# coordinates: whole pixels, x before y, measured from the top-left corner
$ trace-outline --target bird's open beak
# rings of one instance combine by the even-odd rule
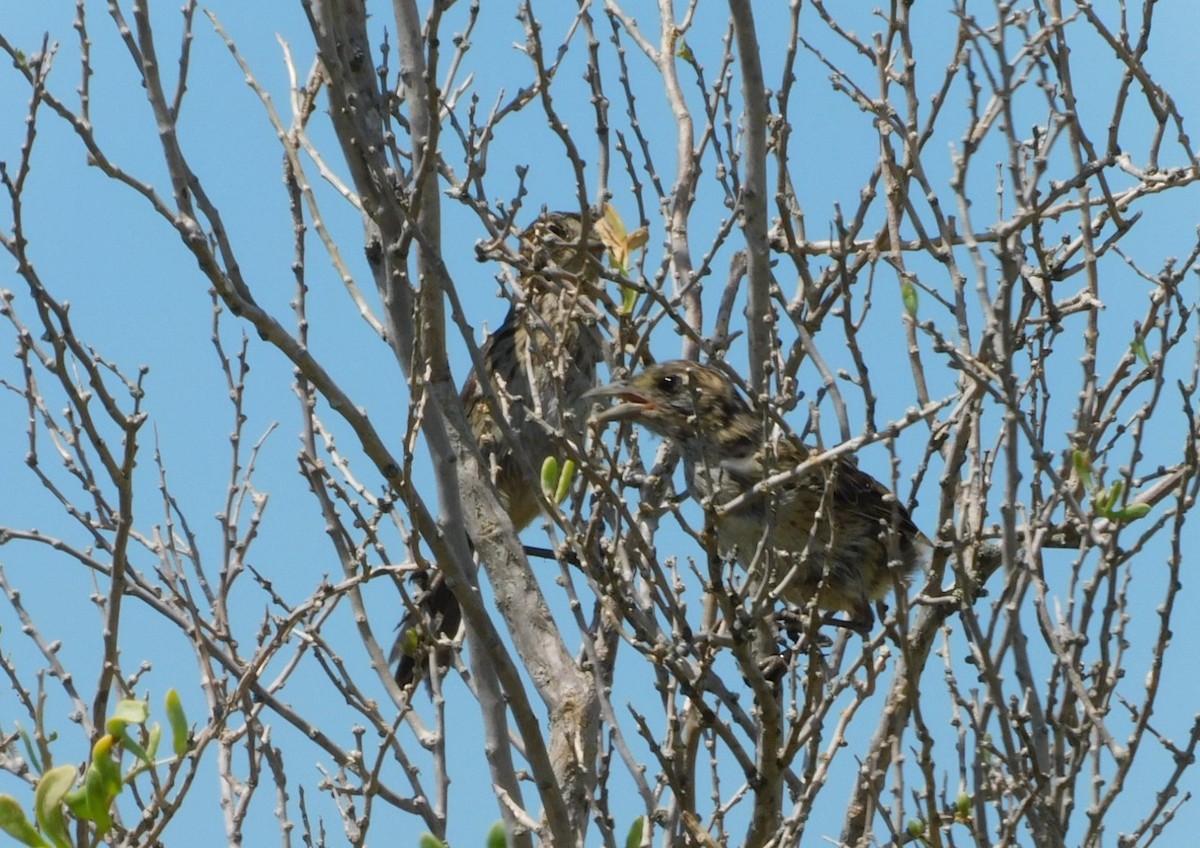
[[[587,398],[617,398],[620,402],[593,415],[592,420],[597,423],[606,423],[610,421],[624,421],[636,419],[654,408],[655,403],[629,384],[622,382],[615,382],[589,390],[583,396]]]

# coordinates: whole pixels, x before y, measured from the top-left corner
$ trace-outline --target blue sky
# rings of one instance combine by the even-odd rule
[[[24,218],[33,260],[52,294],[69,301],[77,335],[128,372],[149,364],[139,517],[143,530],[162,522],[151,451],[161,449],[174,492],[215,563],[219,544],[212,515],[221,508],[229,482],[228,447],[233,415],[211,340],[212,314],[206,282],[170,228],[134,193],[115,186],[86,162],[82,147],[64,123],[45,111],[40,120]],[[258,100],[208,21],[198,15],[181,131],[186,152],[233,234],[243,271],[259,301],[290,327],[292,233],[277,144]],[[273,428],[258,461],[257,488],[270,493],[266,530],[255,544],[252,563],[294,599],[304,597],[323,575],[340,573],[316,508],[295,470],[300,420],[287,362],[251,334],[245,434],[251,442]],[[835,206],[851,209],[878,150],[870,119],[832,90],[827,70],[809,54],[801,55],[798,93],[791,106],[795,168],[812,238],[824,238]],[[357,314],[328,263],[312,242],[308,274],[313,349],[352,397],[399,438],[407,405],[402,380],[389,353]],[[113,160],[169,194],[150,111],[102,3],[88,5],[93,55],[92,112],[98,138]],[[77,671],[84,692],[94,678],[100,620],[89,598],[92,582],[76,567],[29,545],[0,547],[0,560],[48,639],[62,639],[64,663]],[[276,33],[291,45],[301,74],[310,66],[313,48],[299,4],[277,0],[251,4],[223,0],[209,4],[281,111],[286,111],[287,83]],[[570,208],[577,192],[571,172],[539,114],[533,110],[502,126],[489,163],[491,200],[506,201],[516,190],[515,167],[529,164],[527,220],[537,206]],[[27,446],[23,407],[10,392],[0,393],[0,524],[68,534],[69,523],[22,463]],[[524,39],[511,10],[488,3],[476,32],[470,65],[482,109],[528,80],[529,63],[514,45]],[[1188,4],[1163,4],[1148,67],[1186,116],[1200,114],[1194,46],[1200,12]],[[73,105],[79,72],[72,3],[25,3],[6,13],[0,32],[32,53],[46,31],[59,46],[50,88]],[[189,648],[131,605],[128,638],[123,657],[130,670],[143,658],[154,666],[138,687],[155,695],[178,686],[188,703],[200,705]],[[506,310],[491,268],[475,262],[474,243],[485,233],[448,202],[447,259],[475,327],[496,326]],[[1146,220],[1127,244],[1150,269],[1192,245],[1200,207],[1194,189],[1145,203]],[[913,396],[898,306],[868,351],[885,421],[899,417]],[[643,83],[638,103],[663,176],[670,175],[673,125],[647,61],[630,48],[630,71]],[[24,138],[27,91],[11,67],[0,72],[0,159],[15,164]],[[1171,697],[1160,702],[1156,720],[1181,742],[1200,703],[1200,684],[1177,650]],[[369,290],[357,212],[320,186],[326,221],[352,270]],[[556,94],[568,124],[585,136],[593,121],[581,75],[586,56],[578,33]],[[1103,325],[1120,336],[1144,307],[1144,281],[1116,271],[1105,286]],[[952,50],[953,21],[942,4],[922,3],[913,12],[922,16],[930,95]],[[1106,47],[1085,38],[1075,45],[1080,89],[1102,93],[1115,84]],[[723,14],[704,3],[688,42],[712,73],[722,36]],[[703,245],[727,212],[712,184],[705,183],[694,216],[693,241]],[[495,806],[460,802],[451,835],[469,845],[495,816]],[[155,6],[165,75],[172,76],[179,28],[177,5]],[[223,834],[213,806],[187,820],[198,842],[218,843]],[[16,309],[28,323],[35,315],[11,260],[0,271],[0,287],[17,291]],[[478,750],[468,703],[451,744],[467,758]],[[246,586],[237,597],[249,635],[267,600]],[[314,783],[322,754],[292,753],[294,781]],[[636,216],[626,177],[613,168],[614,203],[631,224]],[[3,652],[26,652],[9,608],[0,608]],[[976,166],[976,207],[995,206],[994,173]],[[351,661],[366,662],[346,614],[333,622]],[[761,21],[768,80],[782,50],[767,37],[779,21]],[[542,4],[548,44],[567,26],[561,9]],[[227,351],[236,351],[244,328],[226,313],[219,330]],[[1177,618],[1176,646],[1200,637],[1195,616]],[[865,451],[862,464],[881,478],[889,473],[885,451]],[[1200,825],[1200,813],[1185,805],[1173,832],[1186,833]],[[395,596],[380,591],[371,598],[381,630]],[[1133,122],[1127,128],[1127,148],[1136,152],[1152,128]],[[952,122],[930,149],[953,150],[961,122]],[[318,119],[312,132],[337,166],[330,135]],[[267,839],[275,831],[266,803],[253,823]],[[677,338],[665,333],[654,349],[661,358],[677,352]],[[12,703],[0,693],[0,726],[10,732]],[[829,59],[854,67],[857,57],[831,44]],[[661,230],[652,229],[649,268],[661,257]],[[0,378],[18,380],[16,359],[3,359]],[[1169,463],[1178,439],[1155,444]],[[1147,551],[1146,568],[1157,568],[1165,552]],[[879,25],[864,12],[857,26],[867,33]],[[454,790],[470,789],[470,776],[461,769]],[[1186,585],[1183,603],[1200,601],[1195,585]],[[1135,655],[1149,633],[1133,627]],[[461,375],[469,370],[460,345],[455,358]],[[315,669],[308,669],[314,692],[322,683]],[[1104,113],[1099,107],[1091,122],[1102,129]],[[331,725],[345,720],[330,704]],[[3,345],[12,349],[11,330],[5,325]],[[1131,661],[1131,674],[1144,674],[1144,665]],[[654,694],[629,690],[630,701]],[[545,539],[535,525],[528,541]],[[650,7],[638,13],[651,26]]]

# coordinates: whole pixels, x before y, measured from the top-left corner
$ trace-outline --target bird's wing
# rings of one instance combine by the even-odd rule
[[[920,533],[907,510],[890,489],[849,460],[839,457],[831,462],[822,464],[819,471],[805,481],[808,486],[834,486],[831,494],[835,502],[854,510],[863,518],[892,525],[904,536],[920,537]],[[791,436],[780,442],[777,448],[780,468],[793,467],[811,458],[813,451]]]

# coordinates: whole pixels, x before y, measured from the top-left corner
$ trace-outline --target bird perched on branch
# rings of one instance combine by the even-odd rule
[[[741,397],[729,377],[720,370],[689,361],[673,361],[651,366],[627,381],[603,386],[588,393],[592,397],[615,397],[619,402],[593,417],[600,422],[618,420],[639,423],[678,445],[691,495],[715,508],[715,531],[720,551],[733,554],[748,571],[765,575],[772,592],[791,604],[849,613],[848,619],[826,614],[826,621],[866,634],[875,622],[871,606],[918,565],[928,544],[903,505],[882,484],[843,458],[820,463],[795,476],[764,485],[767,479],[798,468],[815,454],[791,434],[768,440],[764,417]]]
[[[589,404],[584,394],[597,384],[597,365],[603,358],[604,344],[597,325],[601,262],[606,247],[594,227],[585,233],[580,215],[554,211],[542,215],[520,235],[515,302],[500,327],[486,339],[480,352],[485,371],[471,370],[461,394],[471,427],[502,504],[517,531],[528,525],[540,512],[538,473],[547,457],[558,453],[553,432],[581,442]],[[392,659],[396,664],[396,681],[402,688],[411,682],[434,644],[457,635],[461,622],[461,609],[440,570],[414,576],[420,590],[401,624]],[[515,440],[507,438],[500,421],[504,421]],[[448,657],[440,657],[439,665],[448,665]]]

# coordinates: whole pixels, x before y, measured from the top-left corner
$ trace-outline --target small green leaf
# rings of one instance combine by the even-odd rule
[[[90,808],[90,802],[84,787],[80,786],[66,793],[63,800],[67,805],[72,814],[78,819],[91,821],[93,818]]]
[[[24,811],[16,800],[8,795],[0,795],[0,830],[25,845],[35,848],[49,848],[49,844],[42,837],[27,818]]]
[[[419,848],[446,848],[445,844],[431,834],[427,833],[423,833],[419,839]]]
[[[489,830],[486,839],[486,848],[506,848],[507,844],[507,836],[503,821],[496,821]]]
[[[168,720],[172,733],[172,745],[175,755],[181,757],[187,752],[190,734],[189,727],[179,694],[174,688],[168,690],[165,697],[165,708]],[[415,642],[416,636],[414,629],[409,629],[405,635],[406,643],[410,635]],[[413,648],[414,652],[416,648],[414,644]]]
[[[148,765],[152,764],[152,757],[147,750],[143,748],[141,744],[130,735],[127,728],[123,728],[120,737],[122,747],[129,751],[135,757]]]
[[[94,746],[92,753],[92,761],[88,770],[89,776],[93,771],[97,773],[103,781],[107,791],[114,797],[121,791],[122,783],[119,763],[112,756],[112,750],[116,740],[110,733],[100,738]],[[88,781],[85,776],[85,787]],[[105,803],[106,810],[109,804]],[[93,802],[96,796],[92,796]]]
[[[908,835],[914,839],[921,839],[925,832],[925,826],[922,821],[915,819],[911,819],[908,823],[906,829]]]
[[[972,801],[971,796],[965,792],[961,792],[957,797],[955,806],[956,816],[960,819],[968,818],[971,811]]]
[[[676,54],[678,58],[688,62],[693,61],[693,54],[686,42],[683,38],[680,38],[677,44]]]
[[[35,793],[35,812],[38,823],[42,831],[57,848],[70,848],[71,842],[62,807],[64,798],[71,789],[77,776],[77,771],[74,766],[62,765],[49,771],[39,780]]]
[[[1076,449],[1073,453],[1073,464],[1076,472],[1084,486],[1089,489],[1092,488],[1093,482],[1091,471],[1090,461],[1087,455],[1081,450]]]
[[[1151,364],[1148,356],[1143,338],[1139,336],[1135,338],[1131,345],[1131,350],[1148,368]]]
[[[1142,518],[1149,514],[1152,509],[1151,505],[1144,503],[1135,503],[1112,512],[1111,517],[1116,520],[1124,522],[1137,520]]]
[[[622,300],[621,313],[624,315],[631,315],[638,299],[638,292],[636,288],[631,286],[622,286]]]
[[[126,699],[118,702],[117,707],[108,721],[118,720],[130,724],[143,724],[149,717],[149,701]]]
[[[917,290],[910,280],[904,279],[901,284],[901,292],[902,300],[905,311],[910,317],[915,319],[917,317],[919,302],[919,295]]]
[[[95,822],[98,836],[103,836],[111,826],[111,817],[109,813],[109,807],[112,798],[104,774],[93,766],[87,770],[85,775],[84,788],[87,814],[79,817]]]
[[[150,765],[157,754],[162,735],[162,728],[160,724],[156,722],[148,729],[148,744],[146,749],[147,757],[146,763]]]
[[[640,848],[643,838],[645,823],[645,816],[639,816],[632,823],[625,840],[625,848]]]
[[[547,500],[552,499],[557,489],[557,484],[560,474],[560,470],[558,460],[552,456],[547,456],[542,465],[541,470],[541,481],[542,491]]]
[[[595,222],[595,229],[606,249],[610,266],[616,270],[621,277],[627,277],[633,264],[633,255],[645,247],[649,239],[649,229],[643,226],[631,232],[627,229],[618,211],[610,204],[605,204],[602,217]],[[634,286],[622,285],[622,314],[627,315],[631,314],[637,299],[638,292]]]
[[[1094,508],[1097,514],[1103,517],[1112,518],[1114,509],[1120,499],[1123,489],[1123,483],[1118,479],[1111,486],[1096,493],[1094,497]]]
[[[16,729],[21,738],[26,757],[29,761],[35,772],[42,773],[43,769],[40,758],[31,738],[26,730],[17,722]]]
[[[575,461],[571,459],[567,459],[563,464],[561,473],[558,478],[554,494],[554,499],[555,503],[561,503],[566,499],[570,492],[571,485],[576,471],[576,465]]]

